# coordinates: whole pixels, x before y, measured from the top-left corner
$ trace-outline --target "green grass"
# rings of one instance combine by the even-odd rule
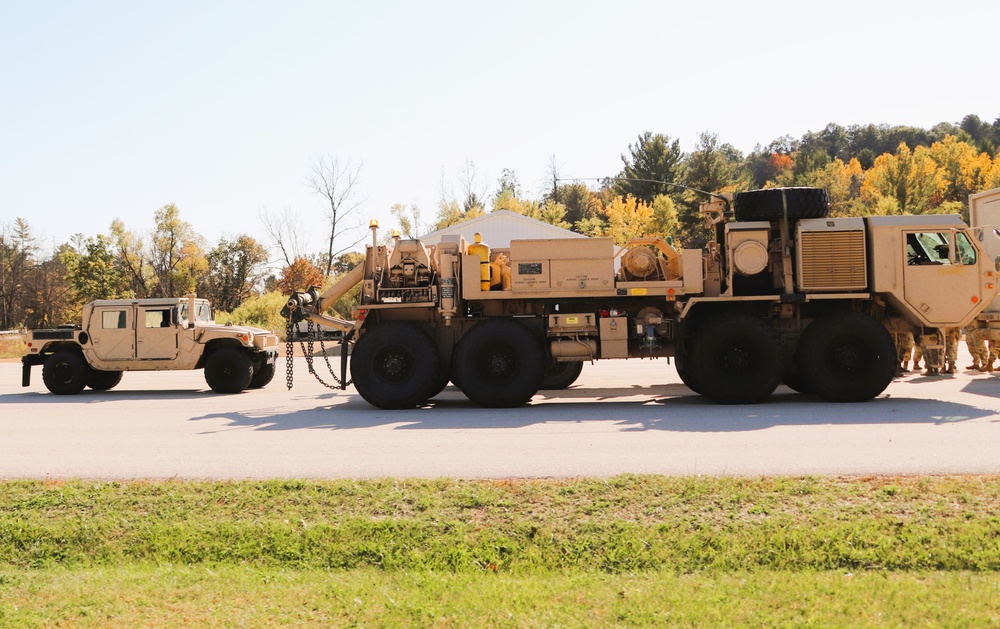
[[[757,478],[678,478],[625,476],[609,479],[494,481],[431,480],[210,482],[68,482],[12,481],[0,484],[0,626],[49,626],[65,622],[78,626],[261,626],[275,623],[350,626],[782,626],[992,626],[1000,620],[1000,477]]]

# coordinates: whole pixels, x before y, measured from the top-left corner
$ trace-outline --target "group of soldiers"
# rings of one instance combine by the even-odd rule
[[[942,362],[939,347],[927,348],[916,342],[911,332],[894,333],[898,356],[897,376],[909,372],[911,357],[914,370],[919,370],[923,359],[924,375],[953,374],[957,372],[957,349],[962,337],[962,328],[947,328],[945,332],[944,360]],[[994,372],[994,363],[1000,356],[1000,342],[986,341],[981,330],[971,325],[964,329],[966,343],[973,362],[967,369],[973,369],[982,372]]]

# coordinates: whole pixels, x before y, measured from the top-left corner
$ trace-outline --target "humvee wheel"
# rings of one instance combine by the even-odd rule
[[[276,364],[273,362],[269,364],[263,364],[257,369],[255,369],[250,382],[247,388],[256,389],[266,386],[273,378],[276,372]]]
[[[572,361],[570,362],[560,362],[549,366],[546,370],[544,374],[540,389],[547,390],[558,390],[565,389],[572,385],[578,378],[582,371],[583,361]]]
[[[86,385],[90,369],[81,355],[71,351],[57,351],[47,358],[43,366],[43,382],[51,393],[59,395],[73,395],[81,392]]]
[[[797,353],[797,367],[811,387],[812,392],[831,402],[860,402],[872,399],[884,391],[895,375],[897,355],[892,336],[878,321],[861,312],[845,311],[813,321],[803,332]]]
[[[505,408],[523,405],[539,390],[545,372],[545,356],[538,339],[525,327],[516,321],[497,319],[479,323],[464,335],[455,350],[455,370],[461,374],[460,386],[468,398],[481,406],[495,408]]]
[[[214,350],[205,363],[205,379],[211,389],[216,392],[228,394],[239,393],[246,389],[250,383],[253,376],[253,367],[251,359],[245,352],[228,348]]]
[[[98,391],[106,391],[111,389],[120,383],[123,375],[123,371],[104,371],[91,368],[88,375],[86,385],[93,390]]]
[[[781,377],[781,340],[775,331],[759,319],[749,315],[737,314],[719,316],[704,326],[695,337],[690,355],[693,381],[702,389],[702,394],[718,403],[727,404],[748,404],[762,402],[776,389]]]
[[[440,391],[434,391],[441,379],[440,355],[432,339],[418,326],[410,322],[390,321],[381,323],[366,331],[356,343],[350,359],[351,376],[355,387],[364,399],[374,406],[385,409],[415,408]]]

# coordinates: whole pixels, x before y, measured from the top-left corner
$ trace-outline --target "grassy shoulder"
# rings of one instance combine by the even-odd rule
[[[658,572],[613,574],[586,572],[541,573],[529,575],[411,571],[285,569],[230,565],[129,565],[124,567],[58,568],[39,570],[0,570],[0,625],[7,627],[63,626],[86,627],[260,627],[278,625],[404,627],[544,627],[561,626],[644,627],[819,626],[823,627],[948,626],[996,626],[1000,621],[1000,587],[994,573],[946,572],[820,572],[772,571],[691,573]]]
[[[1000,477],[756,478],[683,478],[627,476],[607,479],[474,481],[442,480],[200,482],[0,482],[0,625],[47,625],[67,614],[80,624],[92,617],[104,626],[133,624],[235,626],[226,610],[250,615],[244,625],[268,618],[336,624],[493,626],[727,624],[911,625],[910,619],[937,625],[992,625],[1000,616],[996,571],[1000,570]]]

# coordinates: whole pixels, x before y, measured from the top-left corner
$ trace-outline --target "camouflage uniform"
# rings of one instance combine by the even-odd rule
[[[902,332],[900,333],[894,333],[894,340],[896,345],[898,361],[897,368],[898,373],[909,371],[908,364],[911,354],[914,349],[914,338],[912,332]]]
[[[924,366],[925,368],[924,375],[940,375],[940,367],[943,363],[940,349],[936,348],[926,348],[921,344],[922,354],[924,358]],[[940,334],[931,335],[932,344],[938,344],[940,340]]]
[[[989,362],[989,351],[980,331],[973,323],[966,327],[965,332],[967,347],[974,363],[967,368],[981,371],[985,371]]]
[[[987,342],[988,350],[988,356],[984,371],[990,372],[994,371],[993,362],[1000,358],[1000,341],[991,341],[993,340]]]
[[[946,335],[946,342],[945,357],[947,363],[945,373],[952,374],[956,373],[957,367],[956,368],[958,346],[961,341],[962,335],[962,328],[947,328],[945,333]]]

